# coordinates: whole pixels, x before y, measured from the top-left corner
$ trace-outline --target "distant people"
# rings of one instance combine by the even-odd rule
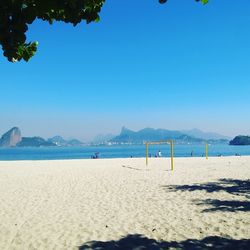
[[[162,157],[162,154],[160,150],[158,152],[158,157]]]
[[[195,156],[194,155],[194,151],[192,149],[191,153],[191,157]]]
[[[150,159],[152,156],[150,153],[149,155]]]
[[[95,154],[91,156],[91,159],[98,159],[99,157],[99,152],[96,152]]]

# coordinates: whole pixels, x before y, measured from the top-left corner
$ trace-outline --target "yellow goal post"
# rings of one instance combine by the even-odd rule
[[[206,159],[208,159],[208,143],[206,143],[205,146],[205,151]]]
[[[166,144],[170,144],[171,153],[170,158],[171,156],[171,169],[173,172],[174,168],[174,141],[172,140],[165,140],[161,141],[152,141],[144,143],[146,144],[146,165],[148,165],[148,151],[149,145],[155,145]]]

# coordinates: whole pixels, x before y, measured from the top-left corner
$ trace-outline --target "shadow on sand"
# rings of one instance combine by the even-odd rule
[[[234,200],[230,201],[226,200],[220,200],[214,199],[216,200],[210,199],[208,199],[203,201],[197,202],[197,205],[208,205],[212,207],[210,208],[204,209],[203,212],[218,212],[216,211],[233,212],[240,211],[245,212],[249,212],[250,210],[250,202],[248,201],[242,201]]]
[[[161,250],[159,249],[166,250],[174,249],[191,250],[213,250],[211,249],[241,250],[250,249],[250,240],[248,239],[234,240],[236,239],[229,239],[216,236],[211,236],[200,240],[194,239],[190,239],[183,241],[179,242],[173,241],[169,242],[163,241],[157,241],[138,234],[133,235],[128,235],[116,241],[108,241],[104,242],[100,241],[95,241],[89,242],[79,247],[79,250],[91,250],[89,249],[98,250]]]
[[[226,179],[219,179],[218,182],[211,182],[203,184],[187,185],[170,186],[166,186],[166,188],[174,190],[187,191],[203,191],[203,190],[209,193],[215,192],[224,191],[230,194],[237,195],[243,195],[247,197],[250,195],[250,180],[246,180]]]
[[[186,192],[201,191],[205,191],[211,193],[223,191],[235,196],[236,198],[240,197],[243,198],[248,199],[243,201],[241,200],[228,200],[208,199],[200,201],[195,201],[197,205],[208,205],[212,208],[204,209],[203,212],[214,212],[219,211],[230,212],[234,212],[239,211],[246,212],[250,211],[250,180],[223,179],[219,179],[218,182],[211,182],[203,184],[185,185],[165,186],[163,187],[169,191],[181,191]]]
[[[229,238],[225,238],[217,236],[209,236],[199,240],[197,239],[187,239],[187,240],[178,242],[174,241],[158,241],[139,234],[135,234],[133,235],[128,235],[116,241],[113,240],[104,242],[102,241],[91,241],[79,247],[79,250],[91,250],[89,249],[98,250],[171,250],[175,249],[186,250],[211,250],[215,249],[226,250],[246,250],[250,249],[250,239],[242,239],[238,240]],[[167,190],[188,192],[204,190],[210,193],[223,191],[233,195],[236,197],[249,198],[250,186],[250,180],[221,179],[217,182],[213,182],[202,184],[171,186],[163,186]],[[226,200],[218,200],[208,199],[201,201],[196,201],[198,205],[209,205],[211,208],[203,210],[203,212],[228,211],[232,212],[241,211],[245,212],[250,211],[250,201]]]

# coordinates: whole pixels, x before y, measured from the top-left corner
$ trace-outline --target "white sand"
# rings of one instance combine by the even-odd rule
[[[171,172],[169,159],[149,158],[149,166],[145,167],[145,159],[72,160],[0,162],[0,249],[76,249],[89,241],[102,241],[117,240],[129,234],[139,234],[158,241],[184,241],[188,239],[202,239],[206,237],[215,235],[227,238],[240,239],[250,239],[250,233],[249,184],[242,189],[243,180],[250,180],[250,157],[223,157],[210,159],[198,158],[175,158],[175,170]],[[171,185],[181,186],[188,185],[193,187],[184,186],[180,189],[170,188]],[[219,182],[223,177],[227,182]],[[237,180],[240,182],[234,182],[227,179]],[[210,186],[206,184],[212,182]],[[243,202],[241,207],[239,202]]]

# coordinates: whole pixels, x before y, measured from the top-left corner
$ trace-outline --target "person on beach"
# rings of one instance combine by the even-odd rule
[[[158,157],[162,157],[162,154],[160,150],[158,152]]]
[[[91,159],[99,159],[99,152],[96,152],[95,154],[91,156]]]

